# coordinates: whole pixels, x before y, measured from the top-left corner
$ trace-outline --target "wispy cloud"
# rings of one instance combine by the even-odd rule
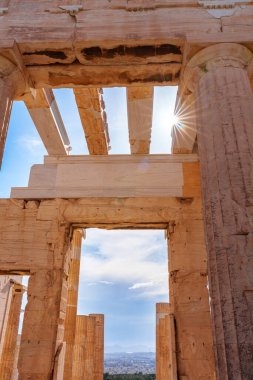
[[[168,291],[167,250],[165,238],[162,231],[116,231],[94,230],[87,230],[87,238],[84,242],[83,251],[83,258],[81,264],[81,280],[83,283],[111,285],[116,283],[124,283],[134,296],[154,297],[154,294],[159,295],[165,295]],[[96,251],[94,254],[94,247],[96,247]]]
[[[87,284],[87,286],[91,286],[102,285],[111,286],[115,283],[108,281],[99,281],[97,282],[92,282]]]
[[[23,136],[18,139],[18,143],[23,149],[27,150],[30,154],[35,155],[41,154],[42,150],[44,150],[44,147],[42,142],[39,138],[31,136]]]
[[[100,284],[109,285],[113,285],[113,282],[107,281],[99,281]]]
[[[137,283],[133,285],[130,287],[128,288],[131,290],[139,289],[141,288],[152,287],[154,286],[154,282],[147,282],[145,283]]]

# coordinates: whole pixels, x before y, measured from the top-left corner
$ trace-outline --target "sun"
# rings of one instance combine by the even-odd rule
[[[178,124],[179,123],[179,119],[178,115],[174,114],[172,116],[171,114],[170,124],[173,126]]]

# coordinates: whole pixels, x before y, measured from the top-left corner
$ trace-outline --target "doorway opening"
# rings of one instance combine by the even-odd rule
[[[155,375],[155,358],[156,302],[168,302],[168,264],[167,243],[163,230],[113,230],[87,229],[86,238],[83,242],[79,284],[78,307],[78,315],[104,314],[105,320],[105,337],[104,344],[105,360],[104,373],[112,375],[141,373],[147,375]]]

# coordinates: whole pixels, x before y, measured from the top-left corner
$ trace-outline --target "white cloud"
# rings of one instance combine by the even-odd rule
[[[141,288],[152,287],[154,286],[154,282],[147,282],[145,283],[137,283],[133,285],[130,287],[128,288],[131,290],[139,289]]]
[[[87,286],[96,286],[98,284],[95,282],[91,282],[93,283],[88,283]]]
[[[132,295],[140,297],[143,293],[145,297],[168,293],[167,246],[164,236],[163,231],[113,231],[97,230],[87,230],[87,237],[84,242],[83,251],[83,258],[81,264],[81,282],[90,283],[99,283],[108,285],[114,283],[124,283],[131,291],[136,290]]]
[[[44,147],[42,142],[39,138],[31,136],[23,136],[18,139],[19,146],[20,145],[25,149],[29,151],[32,155],[36,155],[41,154],[42,150],[44,150]]]
[[[113,285],[113,282],[107,281],[99,281],[100,284],[109,285]]]
[[[105,281],[101,280],[102,281],[88,283],[87,286],[95,286],[100,284],[103,285],[111,286],[115,283],[109,281]]]

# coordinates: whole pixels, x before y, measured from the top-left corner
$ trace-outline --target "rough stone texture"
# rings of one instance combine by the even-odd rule
[[[38,90],[34,90],[30,93],[27,93],[24,97],[25,103],[32,119],[44,145],[49,155],[66,155],[67,153],[66,148],[70,143],[62,118],[59,110],[52,89],[40,89]]]
[[[8,314],[10,309],[11,301],[11,291],[13,283],[13,281],[16,282],[20,282],[21,280],[21,276],[10,276],[6,275],[4,276],[0,276],[0,356],[2,351],[3,346],[5,333],[8,321]]]
[[[12,107],[13,91],[13,90],[12,86],[7,82],[9,81],[0,79],[0,167],[1,167],[4,150],[8,129],[10,116]]]
[[[76,334],[74,350],[73,361],[73,366],[72,379],[75,380],[79,380],[84,379],[84,375],[86,371],[86,363],[87,359],[86,358],[88,353],[87,344],[87,328],[88,316],[77,316],[76,327]],[[93,318],[92,321],[94,321]]]
[[[195,91],[200,161],[208,255],[209,283],[212,309],[218,380],[252,380],[253,368],[253,322],[252,318],[253,308],[253,276],[252,272],[253,264],[253,211],[252,179],[253,167],[252,161],[253,147],[253,100],[252,91],[247,73],[245,69],[252,58],[252,53],[241,45],[229,44],[213,46],[198,53],[189,64],[187,73],[190,77],[189,88]]]
[[[103,92],[102,88],[78,88],[74,90],[75,98],[81,120],[86,139],[89,152],[92,155],[107,155],[108,153],[110,140],[109,136],[107,120],[107,115],[105,109],[105,104],[103,98]]]
[[[0,44],[0,169],[2,162],[3,154],[6,140],[13,101],[14,98],[20,96],[24,92],[27,85],[25,76],[22,71],[21,67],[23,64],[23,62],[16,62],[20,57],[18,56],[19,52],[16,48],[16,44],[11,46],[11,54],[8,49],[2,48],[1,50],[1,45],[6,45],[4,43]],[[9,54],[12,57],[9,60]],[[26,80],[28,81],[30,86],[30,81]],[[1,35],[1,29],[0,32]]]
[[[73,235],[71,243],[71,257],[69,270],[69,274],[67,282],[68,291],[66,311],[66,317],[64,327],[64,340],[66,343],[66,348],[64,368],[64,379],[67,380],[71,379],[72,374],[73,356],[76,329],[77,309],[78,294],[79,278],[80,266],[81,250],[83,231],[79,229],[75,229],[73,232]]]
[[[182,217],[170,223],[168,230],[169,256],[169,293],[170,311],[174,314],[175,322],[175,329],[177,360],[177,371],[180,378],[184,376],[189,379],[215,380],[215,370],[213,350],[213,342],[211,330],[211,321],[208,290],[207,289],[207,255],[205,246],[204,229],[201,211],[201,206],[199,206],[199,216],[195,218]]]
[[[156,306],[156,380],[173,380],[177,378],[177,366],[175,332],[175,325],[174,316],[171,311],[171,305],[168,303],[157,303]]]
[[[1,345],[0,368],[0,378],[3,380],[12,380],[15,372],[16,366],[16,350],[18,334],[19,323],[20,317],[21,305],[24,288],[22,284],[15,282],[14,278],[9,278],[10,287],[8,293],[8,304],[6,304],[5,315],[4,317],[6,326],[4,330],[2,327],[1,334]]]
[[[246,73],[246,67],[252,65],[252,54],[245,46],[252,50],[253,6],[247,0],[242,6],[229,2],[230,8],[223,8],[226,1],[170,0],[66,0],[60,1],[4,0],[1,5],[7,9],[0,11],[0,163],[2,156],[7,132],[12,100],[23,100],[30,89],[49,87],[102,86],[149,86],[182,83],[189,74],[186,92],[181,92],[182,99],[191,99],[191,92],[195,95],[208,254],[209,279],[216,353],[218,380],[250,380],[253,372],[252,347],[253,338],[252,325],[253,292],[252,263],[252,127],[253,121],[251,79]],[[200,194],[197,162],[189,162],[189,156],[171,176],[165,167],[157,177],[129,169],[128,163],[117,173],[107,167],[96,171],[94,163],[82,165],[66,174],[64,164],[59,175],[60,186],[75,185],[79,192],[48,192],[47,183],[50,178],[50,190],[55,189],[54,163],[49,161],[50,170],[35,174],[35,188],[29,193],[19,193],[20,200],[0,200],[0,274],[31,274],[19,364],[21,379],[61,379],[65,351],[63,331],[67,296],[67,282],[70,252],[69,245],[69,226],[78,222],[81,226],[111,228],[168,228],[172,255],[170,259],[171,281],[171,305],[176,322],[178,353],[178,370],[181,377],[211,378],[212,357],[206,284]],[[195,139],[195,129],[183,137],[176,131],[174,138],[175,152],[191,152]],[[94,374],[91,369],[97,356],[88,349],[90,359],[86,362],[89,380]],[[94,318],[89,317],[88,340],[95,342]],[[122,173],[127,174],[136,175],[121,188]],[[141,149],[147,149],[148,133],[140,144]],[[46,183],[43,189],[37,181],[39,173]],[[41,198],[64,197],[64,200],[48,200],[41,203]],[[41,123],[46,112],[35,111]],[[99,113],[99,130],[105,133]],[[87,182],[95,179],[91,187],[87,189]],[[107,182],[108,171],[114,179]],[[136,163],[145,172],[146,166]],[[86,185],[80,189],[81,178]],[[209,47],[219,42],[224,44]],[[230,44],[235,41],[243,45]],[[69,6],[75,5],[74,12]]]
[[[104,316],[100,314],[93,314],[88,316],[77,316],[76,331],[76,337],[74,351],[72,380],[81,380],[85,379],[94,380],[103,380],[104,358]]]
[[[64,322],[66,310],[67,294],[66,280],[68,269],[69,224],[65,222],[59,214],[56,202],[48,215],[48,208],[44,208],[39,202],[10,202],[1,200],[1,232],[6,237],[0,241],[0,258],[6,265],[1,266],[2,271],[18,273],[29,273],[28,300],[25,311],[18,364],[19,376],[20,380],[35,379],[52,379],[57,351],[62,343]]]
[[[150,150],[151,134],[152,125],[153,107],[153,103],[154,87],[128,87],[127,90],[127,100],[128,120],[129,138],[131,153],[134,154],[148,154]]]
[[[90,318],[95,318],[95,329],[94,350],[94,380],[103,380],[104,366],[104,315],[100,314],[90,314]]]

